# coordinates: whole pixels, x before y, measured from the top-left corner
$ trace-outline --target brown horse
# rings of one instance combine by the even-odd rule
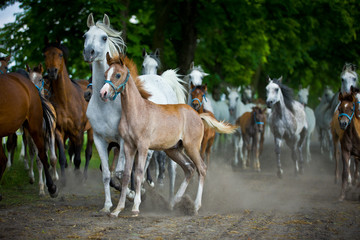
[[[87,104],[84,98],[84,93],[81,87],[75,82],[70,79],[67,70],[65,62],[68,51],[66,47],[62,45],[57,41],[54,43],[49,43],[46,41],[46,46],[43,51],[45,58],[45,62],[47,69],[50,84],[49,91],[49,99],[55,108],[57,117],[56,126],[56,140],[59,151],[59,159],[63,184],[65,184],[65,169],[66,159],[64,147],[65,141],[68,137],[71,143],[71,147],[74,152],[74,160],[75,170],[79,170],[81,161],[81,151],[83,143],[83,136],[87,126],[89,127],[88,120],[86,116],[86,112]],[[86,151],[86,162],[84,170],[84,177],[87,178],[87,169],[91,155],[89,155],[92,144],[88,144]]]
[[[136,193],[132,210],[134,215],[138,215],[141,201],[140,192],[146,158],[149,149],[158,150],[164,150],[169,157],[180,165],[184,172],[185,178],[180,187],[175,197],[170,204],[171,208],[180,201],[195,171],[199,173],[199,182],[197,196],[195,202],[195,212],[197,212],[201,206],[202,192],[207,168],[200,154],[201,142],[203,138],[204,127],[204,123],[210,125],[220,132],[227,133],[231,133],[235,131],[235,126],[226,125],[219,122],[217,120],[205,113],[199,114],[187,104],[178,104],[158,105],[146,99],[151,95],[143,88],[143,83],[138,79],[136,75],[132,76],[129,69],[134,69],[135,64],[126,58],[120,57],[111,58],[107,52],[107,59],[109,68],[105,73],[106,84],[102,88],[100,92],[102,97],[112,97],[121,93],[121,101],[122,113],[119,125],[119,132],[124,141],[124,148],[126,160],[125,166],[125,170],[122,182],[122,190],[117,208],[111,214],[116,217],[125,208],[126,191],[130,178],[131,171],[136,153],[137,157],[135,161],[135,165]]]
[[[207,91],[207,85],[203,85],[197,86],[195,87],[191,82],[191,94],[192,100],[191,104],[194,109],[200,114],[203,113],[207,113],[214,118],[215,118],[214,114],[212,112],[205,110],[203,105],[204,101],[207,101],[205,95]],[[207,125],[205,125],[204,128],[204,134],[203,139],[201,145],[201,155],[202,159],[205,159],[205,153],[206,155],[206,161],[208,166],[209,164],[210,158],[211,148],[215,139],[215,130]]]
[[[8,69],[8,64],[10,60],[11,56],[11,55],[6,56],[8,57],[0,57],[0,74],[4,74],[7,73]]]
[[[339,98],[340,104],[338,108],[338,124],[343,131],[342,136],[339,140],[341,145],[341,157],[343,165],[342,180],[342,185],[341,192],[339,200],[342,201],[345,197],[345,192],[348,187],[351,183],[350,160],[350,156],[354,157],[356,166],[357,165],[354,176],[355,180],[358,178],[358,168],[360,156],[360,118],[355,117],[356,107],[355,107],[357,103],[355,95],[357,94],[353,89],[351,86],[351,94],[342,94],[340,91]]]
[[[261,172],[259,158],[261,153],[264,140],[264,136],[266,120],[266,108],[262,109],[256,106],[252,108],[252,112],[246,112],[240,117],[236,120],[236,124],[240,129],[243,140],[244,148],[244,152],[243,167],[250,167],[250,160],[252,160],[254,170]]]
[[[49,165],[47,159],[45,148],[43,129],[43,121],[45,121],[46,131],[49,131],[50,127],[50,122],[51,112],[41,96],[39,96],[38,91],[30,80],[18,73],[12,73],[8,74],[0,74],[0,138],[7,136],[16,132],[16,130],[23,126],[25,131],[27,131],[32,138],[38,149],[38,155],[44,167],[46,179],[46,184],[51,197],[57,197],[57,188],[52,179],[48,169]],[[1,144],[0,147],[0,180],[6,167],[6,158]]]

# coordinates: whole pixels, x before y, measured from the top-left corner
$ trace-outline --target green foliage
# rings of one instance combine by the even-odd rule
[[[355,0],[340,1],[336,0],[301,1],[293,0],[276,1],[270,0],[243,1],[193,0],[196,6],[195,25],[197,40],[194,60],[196,65],[200,65],[211,75],[205,79],[210,90],[223,88],[229,85],[252,85],[260,97],[264,97],[265,76],[278,77],[282,75],[289,86],[297,89],[300,84],[304,87],[310,85],[310,105],[315,106],[325,84],[336,90],[340,87],[339,75],[345,62],[350,62],[359,65],[360,44],[357,37],[360,30],[360,2]],[[156,29],[155,16],[167,14],[164,45],[161,51],[164,69],[175,68],[180,65],[175,43],[181,43],[183,5],[188,2],[184,0],[178,1],[168,0],[172,7],[166,13],[159,3],[166,3],[160,0],[154,1],[101,0],[87,1],[83,0],[58,2],[53,0],[24,0],[20,3],[25,12],[18,15],[15,22],[6,25],[0,32],[1,45],[15,57],[16,67],[24,67],[26,62],[33,65],[43,62],[42,50],[44,37],[48,36],[51,41],[58,37],[70,48],[69,71],[74,78],[87,78],[90,74],[88,66],[82,59],[83,42],[82,35],[87,30],[86,19],[90,12],[94,13],[95,20],[101,20],[105,12],[109,15],[112,26],[119,31],[126,27],[127,54],[140,66],[142,61],[142,48],[152,52],[153,36]],[[136,16],[140,23],[135,24],[128,22],[132,15]],[[14,1],[4,1],[6,5]],[[190,57],[194,53],[187,53]]]

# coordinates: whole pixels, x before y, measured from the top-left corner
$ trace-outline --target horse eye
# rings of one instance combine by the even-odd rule
[[[107,37],[105,35],[102,39],[104,40],[102,41],[106,41],[107,39]]]
[[[120,79],[121,75],[120,73],[117,73],[115,77],[118,79]]]
[[[275,89],[276,93],[278,93],[279,89],[277,89],[279,88]]]
[[[59,54],[60,57],[63,57],[63,54]]]
[[[83,37],[85,40],[87,36],[86,35],[85,33],[83,36]]]
[[[344,82],[344,79],[342,77],[341,81]]]
[[[238,101],[239,97],[236,97],[236,101]]]

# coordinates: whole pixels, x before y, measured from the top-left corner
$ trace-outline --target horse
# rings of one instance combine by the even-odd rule
[[[11,58],[11,55],[9,55],[5,57],[0,57],[0,74],[4,74],[7,73],[8,69],[8,64]]]
[[[43,51],[50,84],[49,89],[49,100],[54,107],[57,115],[56,122],[56,142],[59,152],[59,161],[61,169],[61,179],[64,186],[66,182],[65,173],[65,168],[66,162],[65,149],[64,144],[68,137],[74,149],[74,159],[75,171],[79,171],[81,160],[81,151],[83,143],[83,135],[89,126],[86,114],[87,104],[84,98],[84,93],[80,86],[69,78],[66,66],[66,61],[68,53],[68,49],[58,41],[50,44],[46,38],[45,41],[45,47]],[[87,179],[87,170],[91,155],[91,154],[92,143],[88,143],[86,150],[86,161],[84,169],[84,178]]]
[[[191,105],[199,114],[203,113],[207,113],[211,116],[216,119],[213,113],[204,110],[204,101],[206,101],[207,85],[195,86],[191,84],[191,89],[192,105]],[[210,158],[211,148],[214,142],[215,136],[215,130],[209,126],[205,125],[204,128],[204,132],[203,139],[201,145],[201,155],[202,159],[206,159],[207,166],[209,166],[210,160]]]
[[[201,86],[202,84],[203,78],[209,75],[208,73],[205,73],[201,66],[195,66],[193,61],[192,63],[191,61],[189,73],[184,77],[184,81],[188,83],[189,90],[188,93],[188,105],[192,106],[191,105],[192,100],[191,97],[191,84],[193,84],[193,86]],[[208,100],[204,102],[204,108],[206,111],[214,113],[214,112],[211,101],[209,100]]]
[[[320,99],[320,102],[315,109],[314,113],[315,113],[316,124],[316,128],[319,136],[320,148],[322,155],[325,149],[329,149],[330,151],[331,137],[328,131],[327,119],[324,118],[324,114],[327,109],[331,107],[330,104],[334,96],[334,92],[332,90],[329,86],[326,86]]]
[[[252,103],[253,97],[252,90],[251,86],[247,86],[243,88],[243,92],[241,96],[242,97],[241,100],[244,104],[247,104]]]
[[[51,124],[50,119],[52,116],[50,109],[42,97],[38,93],[37,89],[30,80],[18,73],[0,74],[0,138],[7,136],[13,133],[22,126],[24,127],[33,140],[38,150],[38,155],[43,165],[46,179],[46,184],[51,197],[56,197],[58,193],[58,189],[54,183],[48,169],[49,165],[47,159],[45,148],[43,128],[43,121],[46,127],[46,132],[48,132]],[[6,167],[6,157],[5,157],[2,145],[0,145],[0,180]]]
[[[121,116],[122,111],[120,97],[110,101],[104,101],[98,94],[104,83],[104,74],[108,67],[106,60],[106,53],[108,52],[112,55],[122,53],[126,47],[120,33],[110,27],[110,21],[107,15],[105,14],[102,22],[95,23],[92,13],[88,15],[87,24],[89,29],[84,35],[85,40],[83,56],[85,61],[92,63],[92,85],[94,93],[90,99],[87,111],[87,115],[94,131],[94,141],[101,160],[102,176],[105,192],[105,203],[101,211],[106,213],[110,212],[112,205],[109,185],[111,181],[116,181],[116,179],[111,177],[108,162],[108,153],[107,148],[110,143],[114,142],[120,145],[120,152],[117,166],[114,174],[116,178],[121,178],[125,164],[125,158],[123,150],[124,142],[119,132],[117,131]],[[139,77],[146,86],[146,88],[152,95],[151,100],[160,104],[177,103],[180,101],[182,88],[177,78],[165,79],[157,75],[143,75]]]
[[[306,119],[308,126],[308,130],[307,135],[305,140],[306,154],[306,161],[308,164],[311,160],[311,156],[310,147],[311,137],[316,125],[316,120],[314,112],[311,108],[307,106],[308,102],[308,98],[310,85],[306,88],[300,88],[298,95],[299,102],[303,105],[305,109]]]
[[[293,99],[293,93],[292,89],[282,84],[282,76],[278,79],[271,79],[268,76],[268,84],[266,87],[266,93],[267,97],[266,102],[268,108],[271,108],[271,113],[269,117],[271,130],[274,136],[276,157],[277,161],[277,169],[278,167],[277,176],[282,179],[283,171],[281,164],[280,154],[282,141],[284,139],[291,150],[295,168],[295,175],[303,173],[303,162],[302,149],[307,133],[307,126],[305,110],[303,105]]]
[[[229,106],[228,107],[230,116],[230,120],[228,121],[232,124],[235,124],[236,120],[237,119],[242,116],[245,112],[251,112],[253,107],[256,105],[251,103],[245,105],[241,100],[241,87],[235,88],[231,88],[227,87],[228,94]],[[238,131],[237,134],[234,134],[235,154],[234,163],[233,161],[233,166],[238,166],[239,159],[239,155],[240,155],[240,159],[243,159],[243,141],[241,136],[241,132]]]
[[[142,75],[157,75],[158,71],[161,67],[160,54],[160,50],[157,48],[154,53],[148,54],[144,48],[142,53],[144,59],[142,65]],[[164,152],[157,152],[152,156],[155,160],[156,168],[156,176],[161,186],[163,183],[165,167],[166,155]],[[173,161],[169,161],[168,168],[169,176],[170,182],[169,180],[170,188],[170,199],[173,197],[176,177],[176,163]],[[149,183],[149,178],[151,178],[149,169],[147,171],[147,177]],[[168,70],[163,73],[165,77],[169,70]],[[177,72],[177,70],[170,70],[171,71]],[[185,98],[184,95],[180,100]],[[183,103],[185,102],[180,102]],[[184,90],[185,93],[185,89]]]
[[[151,96],[145,89],[144,83],[135,76],[133,79],[131,68],[131,63],[122,56],[111,58],[107,52],[107,62],[110,67],[105,73],[105,77],[106,81],[100,92],[102,96],[110,95],[110,97],[120,94],[121,98],[122,114],[118,129],[124,140],[124,150],[126,158],[124,175],[122,185],[122,189],[118,205],[111,215],[115,217],[124,209],[125,205],[126,189],[129,182],[130,175],[136,152],[137,156],[135,163],[136,192],[132,212],[136,217],[139,213],[139,207],[141,202],[140,191],[146,157],[149,149],[164,150],[167,155],[181,166],[185,174],[185,178],[180,187],[175,197],[170,203],[171,209],[180,201],[188,185],[195,170],[197,170],[199,177],[199,182],[197,196],[195,202],[195,213],[197,213],[201,206],[202,194],[207,168],[200,154],[200,148],[203,137],[204,123],[216,129],[216,131],[231,133],[235,130],[235,126],[222,124],[212,117],[205,113],[199,114],[187,104],[157,104],[152,102],[147,99]],[[161,122],[156,120],[161,118]]]
[[[252,160],[254,170],[259,172],[261,171],[259,158],[262,151],[262,147],[264,139],[264,135],[266,122],[266,108],[262,109],[256,106],[252,108],[252,112],[246,112],[236,120],[236,124],[240,129],[244,144],[245,151],[244,157],[242,160],[244,169],[250,166],[250,160]]]
[[[360,121],[358,117],[359,110],[358,107],[359,90],[355,91],[351,90],[351,94],[339,92],[339,98],[340,104],[338,107],[338,124],[340,128],[343,132],[341,138],[339,139],[341,147],[341,157],[343,165],[342,178],[342,184],[340,196],[338,201],[343,201],[345,197],[345,192],[348,187],[351,183],[350,162],[350,156],[354,157],[356,166],[354,178],[356,183],[359,175],[358,169],[359,167],[360,153],[359,155],[360,134],[359,127]]]

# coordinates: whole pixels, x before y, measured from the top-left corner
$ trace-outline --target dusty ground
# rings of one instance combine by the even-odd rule
[[[181,206],[172,212],[168,210],[161,196],[167,199],[168,184],[162,189],[148,189],[146,199],[141,206],[140,217],[131,217],[131,203],[127,202],[127,209],[116,219],[97,213],[105,203],[100,172],[95,169],[85,186],[73,180],[74,185],[62,188],[58,198],[52,199],[48,196],[29,203],[13,205],[6,205],[0,202],[0,238],[7,239],[360,239],[360,205],[357,194],[353,192],[349,193],[345,202],[337,202],[340,191],[340,185],[334,185],[333,169],[334,164],[319,154],[318,143],[312,144],[313,162],[307,166],[303,176],[294,177],[293,166],[287,147],[283,147],[282,160],[285,172],[282,180],[277,178],[272,141],[267,141],[261,160],[262,168],[261,174],[250,171],[233,171],[228,162],[232,152],[214,154],[206,180],[202,207],[198,216],[188,216]],[[195,191],[197,187],[197,178],[194,178],[188,193],[191,199],[195,198]],[[118,192],[112,191],[113,205],[117,204]],[[22,198],[22,194],[35,194],[28,191],[23,191],[13,198]],[[179,170],[178,183],[182,174]]]

